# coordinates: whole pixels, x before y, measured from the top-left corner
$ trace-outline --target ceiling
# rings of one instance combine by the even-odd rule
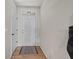
[[[21,6],[41,6],[41,5],[43,1],[44,0],[15,0],[16,5]]]

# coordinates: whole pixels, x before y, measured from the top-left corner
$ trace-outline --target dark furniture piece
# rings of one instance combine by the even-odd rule
[[[69,54],[69,55],[71,58],[72,59],[73,59],[73,26],[70,26],[69,29],[69,37],[67,46],[67,50]]]

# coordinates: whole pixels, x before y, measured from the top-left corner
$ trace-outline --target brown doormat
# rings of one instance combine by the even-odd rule
[[[23,46],[20,52],[21,55],[26,54],[37,54],[37,50],[35,46]]]

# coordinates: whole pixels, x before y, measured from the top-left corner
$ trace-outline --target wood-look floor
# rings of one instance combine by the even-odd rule
[[[20,54],[22,47],[17,47],[13,53],[11,59],[47,59],[39,46],[36,47],[38,54],[22,54],[24,55]]]

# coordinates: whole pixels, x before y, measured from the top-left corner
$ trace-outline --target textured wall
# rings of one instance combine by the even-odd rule
[[[10,59],[12,50],[12,45],[11,40],[12,40],[11,35],[12,33],[11,34],[12,29],[11,26],[12,28],[11,23],[11,22],[13,18],[12,18],[15,11],[14,11],[16,6],[15,5],[13,1],[14,0],[5,0],[5,13],[6,11],[5,16],[5,57],[6,59]]]
[[[72,9],[73,11],[72,6],[72,2],[74,1],[70,0],[45,0],[42,6],[41,7],[41,14],[40,29],[40,33],[41,43],[41,47],[48,59],[70,59],[70,58],[66,50],[68,38],[68,27],[73,24],[72,21],[73,21],[72,18]]]

